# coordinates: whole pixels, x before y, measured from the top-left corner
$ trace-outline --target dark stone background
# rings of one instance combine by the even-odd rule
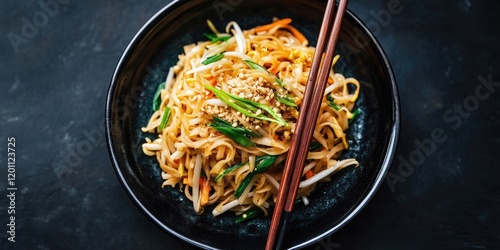
[[[0,197],[0,248],[37,249],[191,249],[157,228],[135,207],[122,188],[112,168],[104,140],[103,123],[105,98],[111,76],[121,54],[134,35],[149,18],[170,1],[79,1],[59,0],[59,9],[34,31],[23,31],[24,21],[39,17],[42,8],[36,0],[21,1],[8,0],[0,2]],[[351,0],[348,7],[371,27],[384,48],[394,69],[400,92],[402,119],[401,137],[389,178],[369,205],[353,220],[338,232],[310,248],[315,249],[498,249],[500,245],[500,162],[500,94],[499,53],[500,35],[498,17],[500,2],[467,0],[451,1],[401,1],[402,13],[387,15],[387,4],[396,0]],[[7,140],[10,136],[16,139],[16,243],[7,242]],[[85,154],[69,159],[65,158],[83,145],[87,146]],[[429,144],[434,132],[441,132],[440,141]],[[12,45],[12,34],[18,35],[21,43]],[[416,141],[428,146],[420,149]],[[492,83],[488,90],[484,82]]]

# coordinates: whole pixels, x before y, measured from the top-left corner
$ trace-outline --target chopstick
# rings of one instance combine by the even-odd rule
[[[279,188],[276,202],[266,243],[266,250],[277,249],[281,249],[292,210],[308,152],[308,147],[313,133],[326,86],[334,55],[336,45],[343,17],[346,10],[348,0],[340,0],[338,9],[333,24],[331,24],[335,0],[329,0],[325,12],[320,31],[316,48],[305,91],[303,102],[296,125],[290,148],[288,154]],[[324,48],[326,43],[326,51]]]

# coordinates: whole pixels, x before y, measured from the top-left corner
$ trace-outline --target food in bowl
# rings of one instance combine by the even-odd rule
[[[210,40],[186,45],[176,65],[172,65],[166,74],[165,82],[160,83],[152,102],[152,114],[148,123],[141,130],[146,133],[142,149],[145,154],[156,158],[162,173],[163,182],[162,187],[169,186],[180,189],[192,203],[194,211],[201,214],[208,206],[213,205],[211,213],[216,216],[231,210],[237,215],[237,221],[243,221],[261,214],[267,215],[276,198],[283,167],[299,113],[308,111],[300,109],[315,49],[309,45],[306,37],[293,26],[291,18],[283,18],[248,30],[242,30],[236,22],[229,22],[221,33],[209,20],[207,23],[212,33],[204,34]],[[360,85],[357,80],[334,71],[332,67],[307,158],[297,196],[298,201],[309,204],[308,198],[318,182],[328,181],[330,175],[346,167],[360,165],[354,158],[340,159],[341,155],[349,146],[345,132],[360,110],[354,107],[360,91]],[[337,55],[333,63],[340,59]]]

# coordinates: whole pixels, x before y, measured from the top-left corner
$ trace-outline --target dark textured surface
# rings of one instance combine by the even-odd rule
[[[45,20],[38,1],[9,1],[1,2],[0,13],[0,118],[0,195],[0,248],[65,249],[79,247],[89,249],[165,249],[191,249],[152,225],[132,204],[116,178],[104,143],[103,122],[105,97],[111,75],[123,51],[134,35],[147,20],[168,1],[85,1],[61,1]],[[500,6],[491,1],[454,1],[451,5],[433,1],[401,1],[398,11],[389,12],[388,4],[396,1],[351,0],[348,7],[370,26],[384,48],[393,66],[401,96],[402,122],[400,141],[390,177],[369,205],[349,224],[310,249],[408,249],[445,248],[494,249],[500,247],[500,183],[497,179],[500,173],[500,93],[499,56],[500,35],[497,18]],[[7,222],[7,137],[16,137],[16,244],[6,241]],[[35,18],[40,26],[33,30],[23,30],[26,21]],[[9,39],[14,33],[21,41],[16,47]],[[484,88],[487,81],[494,83]],[[418,147],[416,140],[425,146]],[[441,131],[441,136],[432,135]]]

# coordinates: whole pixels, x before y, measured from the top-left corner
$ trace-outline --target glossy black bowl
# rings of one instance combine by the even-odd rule
[[[221,31],[229,21],[235,20],[244,29],[268,23],[275,17],[281,18],[288,17],[293,19],[293,25],[304,33],[312,45],[315,45],[325,6],[323,1],[274,0],[230,1],[207,1],[195,0],[174,2],[161,10],[146,23],[129,44],[118,64],[109,89],[106,106],[106,123],[108,147],[114,167],[119,179],[133,201],[145,215],[163,230],[195,246],[206,248],[239,249],[260,249],[264,247],[270,222],[270,216],[257,218],[243,223],[235,223],[233,214],[226,214],[216,217],[212,216],[210,210],[201,215],[195,213],[190,202],[178,188],[161,188],[162,181],[159,168],[155,158],[142,154],[141,145],[147,135],[139,129],[146,125],[151,114],[151,102],[158,84],[165,79],[169,67],[176,63],[184,45],[204,40],[203,32],[209,32],[205,21],[210,18]],[[333,175],[331,182],[320,184],[312,195],[308,206],[300,205],[295,206],[284,245],[288,248],[299,248],[315,242],[339,229],[357,214],[373,196],[383,181],[394,155],[399,131],[399,109],[397,88],[389,63],[376,39],[353,13],[349,12],[345,16],[336,52],[342,57],[335,67],[335,71],[357,78],[361,83],[360,98],[356,105],[363,111],[348,131],[350,147],[341,158],[355,157],[361,164],[358,168],[349,167]]]

